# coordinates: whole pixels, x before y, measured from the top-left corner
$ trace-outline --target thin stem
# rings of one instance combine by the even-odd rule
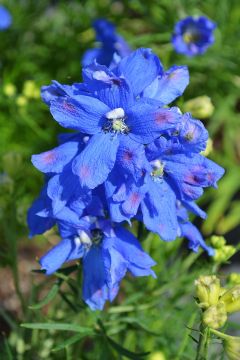
[[[197,353],[196,360],[207,360],[207,356],[209,343],[209,338],[210,332],[209,328],[202,324],[201,323],[200,330],[200,334],[199,341],[197,349]]]
[[[191,332],[191,328],[193,325],[196,318],[197,313],[193,313],[190,318],[188,323],[186,327],[186,331],[182,342],[176,358],[175,360],[179,360],[182,359],[182,355],[183,355],[187,345],[190,338],[189,336]]]

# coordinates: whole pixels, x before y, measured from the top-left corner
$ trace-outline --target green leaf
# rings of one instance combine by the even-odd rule
[[[89,335],[87,334],[79,334],[75,335],[62,342],[62,343],[58,345],[54,348],[53,347],[52,352],[56,352],[61,350],[68,346],[69,346],[77,342],[87,336]]]
[[[61,284],[62,283],[58,282],[54,284],[49,292],[40,302],[29,306],[30,309],[35,309],[33,310],[40,309],[49,303],[57,294],[59,290],[59,288]]]
[[[150,354],[150,352],[140,353],[135,353],[128,350],[124,348],[113,340],[107,336],[108,337],[106,337],[109,344],[120,354],[130,359],[137,360]]]
[[[21,324],[21,327],[32,329],[49,330],[71,331],[87,334],[92,334],[95,332],[90,328],[84,327],[77,325],[73,324],[61,323],[33,323],[35,324],[29,323],[25,323]]]

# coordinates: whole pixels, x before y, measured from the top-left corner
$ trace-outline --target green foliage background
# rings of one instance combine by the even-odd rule
[[[55,79],[62,83],[81,82],[81,58],[85,50],[94,46],[94,33],[90,24],[95,18],[104,17],[116,24],[119,33],[124,36],[132,47],[150,47],[157,53],[166,69],[174,64],[188,65],[190,73],[190,84],[177,104],[182,109],[187,100],[203,95],[211,97],[215,109],[213,115],[204,121],[213,141],[213,151],[209,156],[226,169],[226,174],[220,182],[218,190],[208,190],[200,202],[207,209],[208,218],[201,227],[205,236],[215,233],[226,235],[228,240],[238,242],[240,219],[239,177],[240,143],[240,4],[238,0],[181,0],[117,1],[109,0],[53,1],[9,0],[1,2],[12,12],[13,24],[9,30],[0,33],[0,244],[0,259],[2,269],[10,268],[21,307],[17,313],[11,313],[0,305],[0,310],[5,332],[1,339],[1,353],[4,359],[119,359],[123,358],[144,359],[150,357],[141,353],[161,351],[167,359],[194,359],[195,343],[188,335],[192,332],[185,326],[198,326],[198,311],[194,302],[194,279],[200,274],[215,272],[216,268],[212,261],[203,256],[188,253],[182,239],[170,244],[164,243],[155,236],[144,232],[142,239],[144,247],[158,263],[156,270],[159,279],[124,279],[122,289],[116,301],[103,312],[92,312],[81,302],[81,265],[73,275],[64,272],[57,274],[57,278],[46,278],[41,275],[29,277],[30,289],[28,294],[23,294],[20,283],[19,262],[20,250],[24,247],[29,247],[33,259],[47,249],[55,232],[37,237],[30,242],[27,238],[26,211],[39,192],[43,179],[40,173],[33,168],[30,161],[31,154],[46,151],[57,144],[57,134],[63,131],[51,117],[47,107],[42,103],[39,97],[28,97],[23,94],[25,81],[33,80],[37,89]],[[191,58],[175,54],[170,41],[175,22],[186,15],[205,15],[217,23],[215,44],[202,56]],[[22,323],[52,323],[49,330],[39,330],[40,324],[33,331],[18,325]],[[6,94],[6,87],[12,83],[16,88],[16,93],[11,96]],[[55,283],[45,303],[38,302]],[[59,325],[65,323],[71,324],[67,331],[59,331]],[[223,358],[216,348],[213,352],[212,359]],[[75,344],[63,343],[70,337]],[[64,348],[56,352],[51,351],[60,345]],[[28,307],[33,304],[39,304],[32,308]]]

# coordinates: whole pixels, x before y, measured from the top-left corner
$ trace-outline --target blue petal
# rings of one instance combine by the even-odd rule
[[[93,189],[97,186],[103,183],[112,169],[115,163],[117,150],[119,144],[119,140],[117,136],[113,136],[111,133],[103,134],[95,135],[89,140],[87,147],[74,159],[72,167],[73,171],[79,178],[81,186]]]
[[[173,240],[177,237],[177,233],[178,225],[176,213],[176,196],[172,190],[164,180],[161,182],[156,182],[150,179],[148,181],[148,193],[141,204],[141,206],[143,217],[143,221],[146,227],[151,231],[158,233],[163,240],[169,241]]]
[[[206,245],[205,241],[203,239],[201,234],[198,230],[192,223],[188,222],[182,222],[184,223],[180,223],[181,232],[181,236],[186,237],[189,241],[189,248],[195,252],[197,252],[200,246],[205,250],[207,251],[210,256],[213,256],[214,254],[214,249]]]
[[[135,266],[139,268],[149,270],[149,275],[152,275],[151,267],[157,264],[142,248],[140,244],[133,234],[123,228],[117,227],[115,230],[116,235],[116,239],[113,239],[113,246],[122,256],[132,267]]]
[[[178,97],[182,95],[185,89],[189,83],[189,74],[187,66],[173,66],[166,72],[160,77],[158,79],[156,85],[156,80],[154,80],[154,84],[147,88],[144,92],[144,96],[147,97],[153,98],[160,101],[163,104],[168,104],[175,100]]]
[[[103,241],[103,249],[104,261],[105,271],[107,275],[107,283],[109,288],[117,286],[125,275],[127,271],[128,262],[127,261],[122,255],[113,245],[114,245],[114,241],[118,241],[118,239],[110,238],[105,238]]]
[[[38,234],[41,234],[53,227],[56,221],[56,220],[49,217],[49,213],[48,209],[51,209],[51,202],[46,193],[46,192],[45,188],[41,193],[40,197],[36,200],[34,202],[31,207],[28,211],[27,219],[29,228],[30,228],[30,237],[34,236]],[[46,212],[46,216],[42,217],[41,215],[38,215],[41,211]]]
[[[145,88],[152,83],[152,82],[157,76],[163,72],[162,66],[157,56],[152,53],[151,49],[146,49],[142,48],[135,51],[131,54],[121,60],[117,67],[116,72],[119,76],[124,76],[130,84],[132,89],[135,96],[140,95]]]
[[[59,269],[62,265],[64,262],[77,259],[83,256],[84,251],[82,247],[77,244],[73,239],[63,239],[55,246],[42,257],[39,261],[42,269],[46,270],[46,274],[49,275],[53,273]]]
[[[101,247],[97,247],[93,246],[89,251],[83,258],[83,299],[89,306],[93,310],[102,310],[106,301],[108,298],[108,293],[109,291],[106,282],[107,275],[105,270],[104,265]]]
[[[6,30],[12,23],[12,17],[10,13],[4,6],[0,5],[0,30]]]
[[[85,67],[91,65],[97,59],[101,56],[101,54],[102,50],[97,48],[95,49],[90,49],[85,52],[82,59],[82,65]]]
[[[130,109],[127,113],[127,117],[126,124],[129,126],[130,130],[129,136],[134,140],[141,143],[149,143],[155,139],[165,131],[173,128],[181,121],[182,117],[176,108],[157,108],[145,103],[139,102]]]
[[[110,110],[109,107],[97,99],[89,96],[79,95],[77,101],[69,97],[60,98],[52,101],[50,106],[50,110],[55,120],[61,125],[66,128],[75,129],[87,134],[94,134],[100,132],[105,121],[105,114]]]
[[[70,141],[63,144],[51,150],[37,155],[33,155],[32,158],[32,162],[35,167],[39,170],[45,173],[58,173],[62,172],[65,165],[69,163],[77,153],[78,151],[78,144],[79,143]]]

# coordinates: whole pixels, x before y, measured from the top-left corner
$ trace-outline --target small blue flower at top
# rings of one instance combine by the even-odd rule
[[[10,13],[4,6],[0,5],[0,31],[8,29],[11,26],[12,22],[12,17]]]
[[[183,19],[176,23],[174,31],[172,38],[172,43],[174,48],[176,52],[189,56],[193,56],[203,54],[207,49],[207,48],[213,44],[215,40],[213,32],[216,27],[216,24],[207,18],[203,16],[197,17],[192,17],[190,16]]]
[[[115,26],[110,22],[104,19],[98,19],[93,22],[93,26],[95,30],[96,34],[96,40],[101,44],[101,48],[90,49],[86,51],[83,57],[82,62],[83,66],[87,66],[91,64],[96,60],[100,64],[108,66],[113,62],[114,63],[117,59],[119,60],[124,57],[131,53],[131,49],[126,42],[120,35],[116,33]]]

